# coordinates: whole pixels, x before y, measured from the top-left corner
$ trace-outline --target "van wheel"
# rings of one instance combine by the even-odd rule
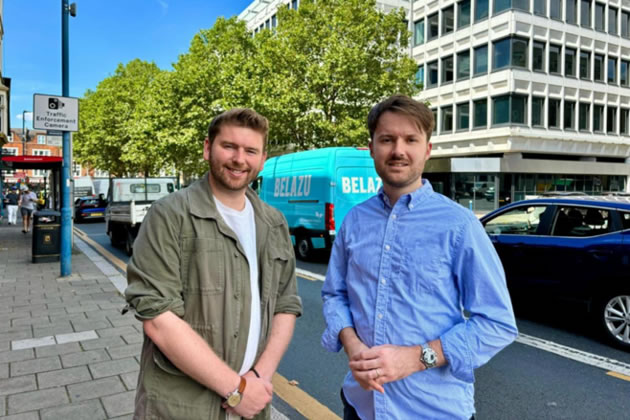
[[[306,237],[300,237],[296,245],[297,256],[302,260],[307,261],[310,257],[312,253],[312,244],[310,238]]]
[[[630,292],[623,293],[620,292],[616,293],[608,293],[596,302],[594,314],[595,318],[594,320],[600,326],[600,330],[608,341],[612,344],[624,349],[630,349]]]
[[[134,238],[131,232],[129,231],[128,230],[126,237],[125,244],[124,242],[125,250],[125,251],[128,256],[132,256],[133,252],[133,246]]]

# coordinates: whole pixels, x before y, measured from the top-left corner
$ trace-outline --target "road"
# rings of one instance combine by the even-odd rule
[[[476,371],[475,395],[477,419],[589,419],[630,418],[630,353],[613,348],[600,341],[588,325],[587,319],[568,305],[537,301],[517,303],[517,323],[521,336],[518,341],[502,351],[486,365]],[[347,369],[346,355],[326,353],[319,344],[324,325],[320,295],[322,282],[298,278],[299,292],[303,300],[304,314],[298,321],[293,341],[279,368],[279,373],[287,379],[297,381],[301,389],[338,415],[342,416],[342,407],[339,398],[339,389]],[[90,223],[75,226],[126,263],[128,258],[123,251],[112,247],[104,230],[104,223]],[[321,254],[318,261],[307,263],[298,261],[298,267],[318,274],[325,274],[327,257]],[[616,375],[614,370],[602,364],[609,359],[618,363],[615,369],[623,371],[625,375]],[[553,348],[580,361],[550,352]],[[541,343],[541,349],[525,342]]]

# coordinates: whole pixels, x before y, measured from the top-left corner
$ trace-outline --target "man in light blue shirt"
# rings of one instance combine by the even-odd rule
[[[433,114],[425,105],[405,96],[395,95],[374,106],[368,117],[371,156],[384,185],[377,195],[352,209],[345,218],[334,245],[322,293],[327,327],[322,336],[322,345],[329,351],[337,352],[343,347],[348,356],[350,369],[342,388],[345,419],[468,419],[474,416],[474,371],[515,339],[517,329],[501,263],[481,224],[471,212],[442,195],[434,192],[429,182],[422,179],[422,173],[431,151],[430,137],[434,126]]]

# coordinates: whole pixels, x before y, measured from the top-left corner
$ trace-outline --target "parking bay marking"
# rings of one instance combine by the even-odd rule
[[[622,379],[630,381],[630,364],[613,359],[576,349],[550,341],[520,333],[516,341],[523,344],[546,351],[550,352],[563,357],[589,365],[609,371],[607,374]]]

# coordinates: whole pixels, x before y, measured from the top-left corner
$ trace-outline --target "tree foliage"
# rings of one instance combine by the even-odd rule
[[[139,171],[150,175],[161,169],[170,169],[190,175],[202,173],[208,167],[202,158],[202,146],[210,120],[222,111],[234,107],[253,107],[270,120],[270,147],[275,154],[291,148],[299,150],[320,147],[348,145],[364,145],[367,141],[366,116],[373,104],[394,93],[417,94],[414,78],[417,64],[408,56],[409,33],[404,22],[405,17],[402,11],[387,13],[377,10],[374,0],[301,0],[299,10],[278,7],[278,27],[261,31],[254,36],[247,29],[245,23],[234,18],[219,18],[211,29],[202,30],[192,39],[188,52],[181,55],[170,71],[160,71],[155,64],[136,60],[118,67],[114,75],[102,81],[94,91],[87,91],[81,102],[81,130],[75,138],[75,153],[78,160],[119,175]]]

